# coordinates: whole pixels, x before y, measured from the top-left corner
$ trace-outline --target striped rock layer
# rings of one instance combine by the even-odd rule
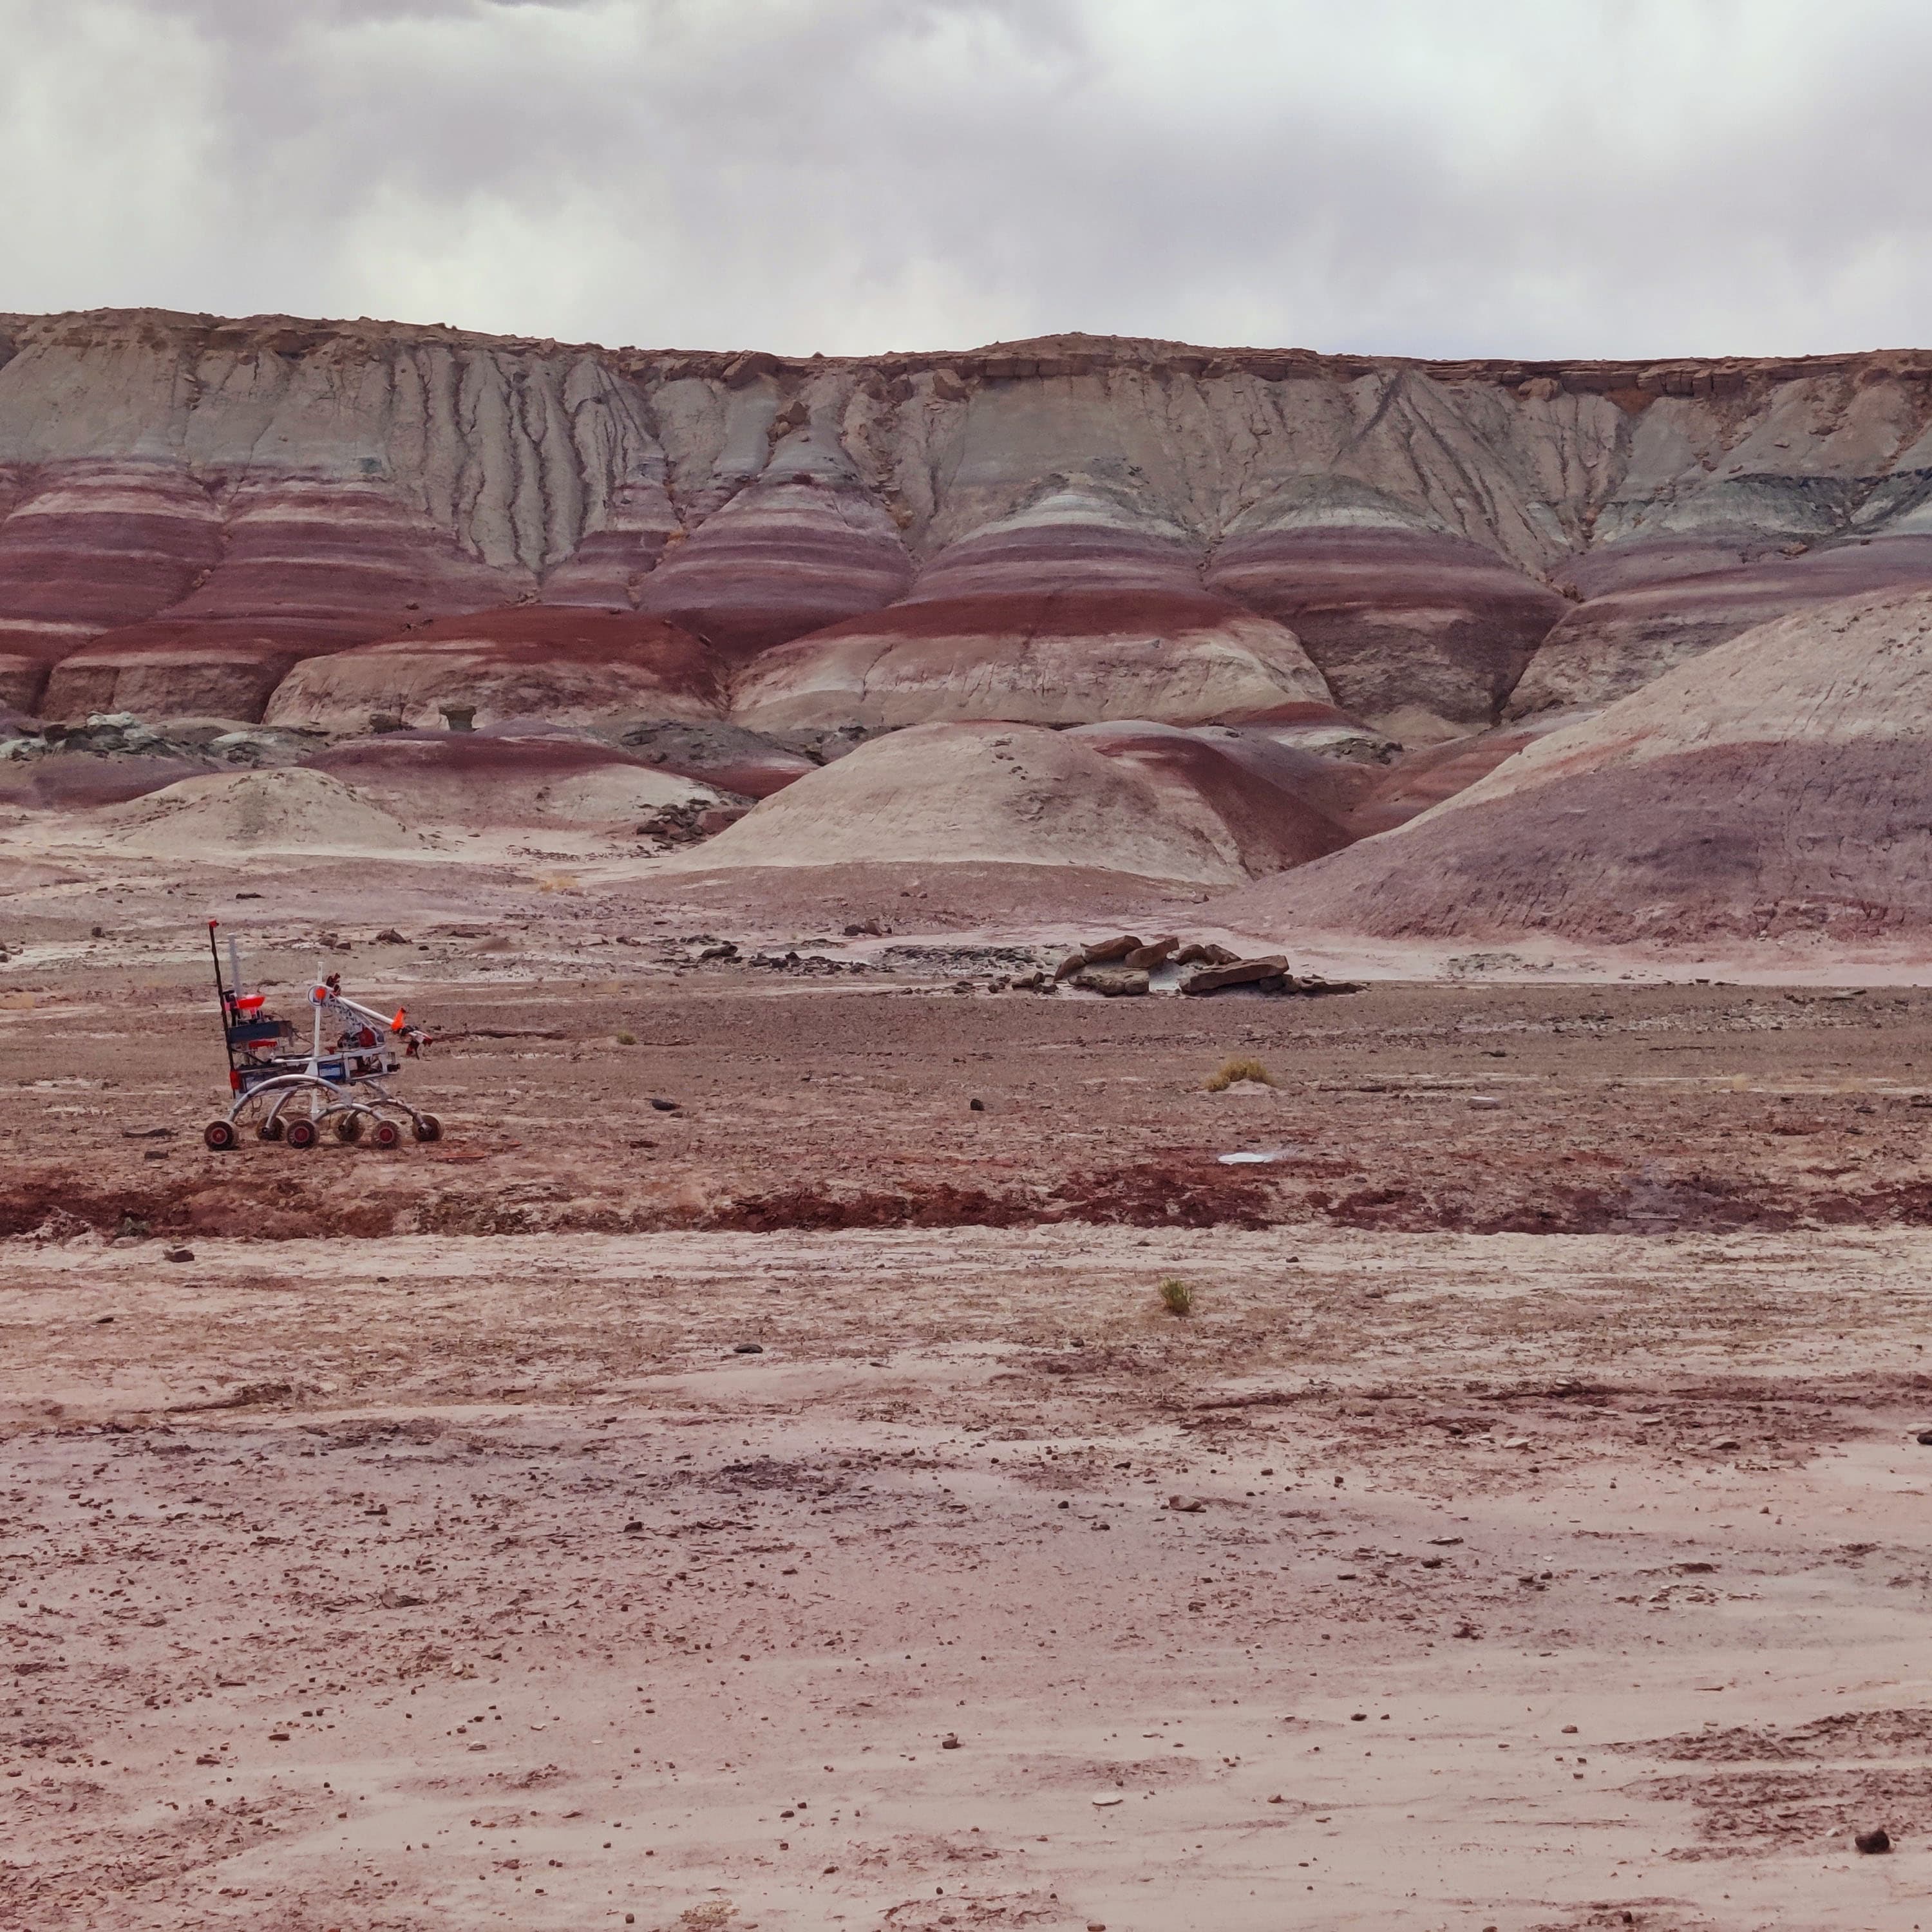
[[[988,715],[1059,724],[1142,716],[1182,726],[1309,704],[1365,720],[1414,745],[1611,700],[1757,624],[1851,593],[1932,583],[1932,355],[1902,352],[1778,361],[1445,363],[1072,336],[970,350],[849,359],[603,348],[368,322],[219,318],[143,310],[0,318],[0,704],[65,716],[104,707],[290,716],[302,694],[340,688],[302,666],[374,644],[452,664],[434,622],[526,604],[650,618],[695,640],[748,716],[906,722]],[[637,656],[566,680],[576,712],[628,715],[659,674],[659,633],[638,631]]]

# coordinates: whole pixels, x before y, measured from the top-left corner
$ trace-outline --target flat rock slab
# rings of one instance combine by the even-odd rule
[[[1204,994],[1233,987],[1257,984],[1272,980],[1286,980],[1288,964],[1283,956],[1267,956],[1259,958],[1199,968],[1181,982],[1181,992],[1191,994]]]

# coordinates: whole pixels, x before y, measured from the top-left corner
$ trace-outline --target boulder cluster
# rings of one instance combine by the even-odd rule
[[[1186,942],[1171,934],[1144,941],[1136,935],[1121,934],[1090,943],[1065,956],[1055,968],[1052,981],[1108,998],[1144,996],[1155,990],[1156,976],[1162,977],[1166,988],[1185,995],[1202,996],[1240,988],[1263,994],[1312,996],[1359,991],[1354,982],[1330,982],[1316,974],[1295,974],[1282,954],[1244,958],[1219,943]]]

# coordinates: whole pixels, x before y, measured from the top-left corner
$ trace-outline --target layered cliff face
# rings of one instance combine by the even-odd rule
[[[1136,718],[1173,725],[1348,712],[1415,744],[1616,698],[1758,622],[1850,593],[1932,583],[1932,356],[1900,353],[1773,362],[1443,364],[1077,337],[867,361],[595,349],[376,323],[218,320],[144,311],[0,320],[0,702],[59,716],[114,707],[293,718],[310,702],[339,718],[380,692],[454,699],[473,670],[498,708],[686,718],[730,706],[744,723],[904,724],[980,716],[1061,724]],[[530,608],[616,612],[636,622],[587,643],[580,627],[444,621]],[[555,637],[560,682],[539,675],[544,638]]]

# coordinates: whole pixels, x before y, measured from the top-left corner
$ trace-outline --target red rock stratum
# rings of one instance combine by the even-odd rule
[[[655,619],[708,655],[752,718],[910,723],[979,716],[1060,724],[1141,717],[1190,726],[1264,709],[1271,684],[1424,743],[1553,708],[1600,704],[1765,620],[1853,593],[1932,584],[1932,352],[1894,352],[1776,361],[1445,363],[1069,335],[973,350],[846,358],[594,347],[392,324],[133,311],[0,318],[0,702],[61,717],[106,707],[254,716],[359,701],[370,674],[315,663],[374,643],[401,690],[441,692],[454,662],[446,620],[521,604]],[[686,706],[710,672],[653,646],[640,652],[560,651],[572,715],[636,713],[641,685]],[[526,656],[498,631],[470,638],[479,676]]]

